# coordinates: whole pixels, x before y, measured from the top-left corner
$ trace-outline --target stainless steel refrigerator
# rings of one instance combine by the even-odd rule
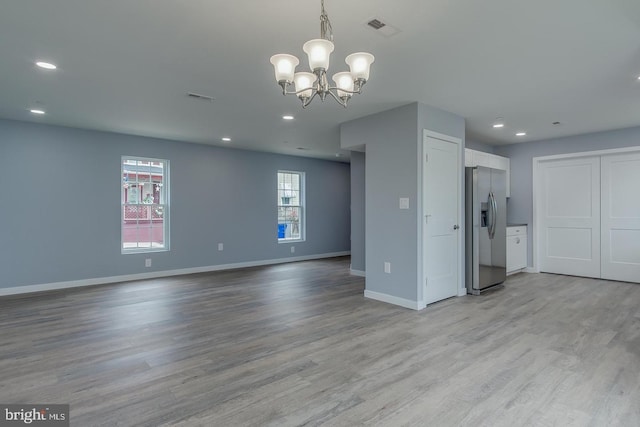
[[[466,233],[465,239],[466,245],[466,285],[468,293],[478,295],[482,292],[503,282],[506,278],[506,171],[477,166],[466,168],[465,173],[466,190],[465,197],[466,205],[465,227]]]

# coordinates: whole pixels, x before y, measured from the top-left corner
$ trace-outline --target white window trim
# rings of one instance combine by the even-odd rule
[[[285,170],[278,170],[276,176],[276,191],[278,191],[277,178],[279,173],[292,174],[298,174],[300,177],[300,203],[299,205],[301,213],[300,217],[301,219],[300,238],[296,239],[283,239],[277,238],[278,244],[288,244],[306,241],[306,173],[301,171]],[[276,208],[276,212],[281,206],[285,206],[278,203]],[[276,218],[276,225],[277,223],[277,216]]]
[[[167,159],[152,158],[129,155],[122,155],[120,163],[120,181],[122,181],[124,159],[135,159],[138,161],[161,162],[166,166],[163,175],[163,185],[165,188],[165,199],[163,216],[164,234],[164,248],[124,248],[123,230],[124,218],[124,212],[122,198],[122,187],[120,191],[120,212],[121,216],[120,225],[120,242],[121,254],[125,255],[132,254],[151,253],[166,252],[170,251],[170,176],[170,161]]]

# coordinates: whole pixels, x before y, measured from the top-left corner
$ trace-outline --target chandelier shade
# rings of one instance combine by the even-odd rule
[[[337,89],[338,98],[351,97],[354,90],[354,81],[351,73],[345,71],[334,74],[333,79],[336,85]]]
[[[295,86],[295,90],[297,94],[300,98],[309,98],[313,95],[313,91],[314,83],[317,78],[315,74],[307,72],[299,72],[295,74],[294,78]]]
[[[362,79],[366,81],[369,79],[370,69],[371,64],[373,63],[375,59],[373,55],[365,52],[359,52],[357,53],[351,54],[346,57],[345,61],[349,68],[354,80]]]
[[[303,45],[303,50],[308,56],[309,67],[312,71],[321,70],[329,70],[330,56],[334,49],[334,45],[331,41],[323,39],[314,39],[307,42]]]
[[[293,82],[294,78],[295,69],[299,62],[298,58],[292,55],[286,54],[280,54],[271,56],[270,62],[274,65],[276,81],[280,82],[283,81],[289,83]]]
[[[321,0],[321,34],[320,38],[310,40],[303,45],[303,51],[307,54],[309,66],[312,72],[296,72],[296,68],[300,62],[297,57],[287,54],[279,54],[271,56],[270,61],[274,68],[276,81],[281,87],[284,95],[295,95],[301,100],[303,108],[309,105],[317,95],[323,102],[328,95],[346,108],[347,102],[354,94],[360,94],[364,85],[369,79],[371,65],[375,59],[372,54],[364,52],[354,53],[346,57],[345,61],[351,70],[335,73],[332,78],[336,86],[329,86],[327,75],[330,63],[330,56],[334,49],[332,27],[324,7],[324,0]],[[295,91],[287,91],[292,83],[294,85]]]

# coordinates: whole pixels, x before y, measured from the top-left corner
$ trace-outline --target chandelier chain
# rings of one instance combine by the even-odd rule
[[[321,0],[321,14],[320,18],[321,24],[321,38],[326,40],[333,41],[333,37],[332,26],[328,16],[325,10],[324,4],[324,0]]]

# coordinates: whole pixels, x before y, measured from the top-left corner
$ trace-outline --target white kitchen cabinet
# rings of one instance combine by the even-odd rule
[[[507,227],[507,245],[506,243],[507,251],[506,262],[507,266],[506,269],[508,274],[520,271],[527,267],[527,225],[522,225],[520,226],[511,226]]]
[[[474,166],[483,166],[487,167],[494,168],[494,163],[492,158],[492,154],[479,151],[475,151],[473,154],[474,164]]]
[[[506,171],[506,197],[510,197],[510,159],[505,157],[500,156],[489,153],[479,151],[465,148],[465,167],[482,166]]]
[[[474,166],[474,159],[473,154],[474,156],[474,150],[473,150],[466,148],[465,149],[465,167],[470,167]]]

